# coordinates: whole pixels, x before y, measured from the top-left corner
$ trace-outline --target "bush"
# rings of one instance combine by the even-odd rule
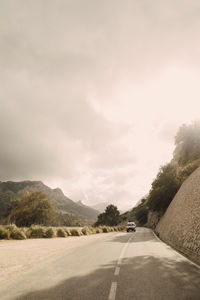
[[[108,227],[102,227],[102,232],[104,233],[108,233],[109,231]]]
[[[45,232],[45,237],[47,238],[51,238],[55,237],[54,230],[51,228],[47,228],[47,230]]]
[[[64,228],[64,230],[67,236],[71,236],[71,233],[69,229],[68,228]]]
[[[22,231],[24,230],[17,229],[16,230],[12,230],[10,233],[10,238],[18,240],[23,240],[27,238],[24,232]]]
[[[83,227],[81,231],[83,234],[84,235],[89,235],[90,233],[90,231],[88,227],[86,226],[84,227]]]
[[[77,229],[71,229],[70,232],[72,236],[81,236],[81,232]]]
[[[19,240],[26,239],[26,236],[23,229],[19,229],[15,224],[12,224],[8,225],[4,226],[6,227],[1,227],[0,230],[0,239],[11,239],[9,238],[13,239],[17,239]]]
[[[45,231],[44,227],[37,225],[30,225],[32,226],[28,229],[27,233],[27,237],[30,238],[44,238],[45,236]]]
[[[8,230],[5,229],[7,228],[1,227],[0,228],[0,239],[8,239],[9,238],[8,234]]]
[[[65,229],[59,228],[57,230],[57,237],[66,237],[66,232],[63,230]]]
[[[92,233],[90,234],[95,234],[96,232],[95,228],[91,226],[88,227],[90,232]]]
[[[124,231],[125,230],[125,226],[121,225],[122,226],[118,226],[117,229],[119,231]]]
[[[81,231],[83,234],[84,235],[89,235],[97,232],[93,229],[95,228],[84,226],[86,227],[83,227]]]

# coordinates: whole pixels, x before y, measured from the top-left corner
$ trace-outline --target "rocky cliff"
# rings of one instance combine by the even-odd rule
[[[200,264],[200,168],[199,168],[191,174],[183,184],[174,198],[163,217],[161,219],[156,227],[156,232],[160,237],[163,240],[184,254],[188,256]]]

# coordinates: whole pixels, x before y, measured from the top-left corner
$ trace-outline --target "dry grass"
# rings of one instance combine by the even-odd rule
[[[105,226],[94,227],[90,226],[84,226],[83,228],[79,228],[59,227],[60,228],[54,227],[47,227],[39,225],[31,225],[31,227],[27,228],[21,228],[17,227],[14,223],[9,225],[0,225],[0,239],[16,239],[23,240],[21,239],[40,238],[52,238],[57,237],[78,236],[96,234],[100,233],[104,233],[120,231],[124,231],[124,226],[117,226],[113,227]]]

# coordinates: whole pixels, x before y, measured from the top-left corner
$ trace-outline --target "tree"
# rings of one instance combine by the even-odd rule
[[[119,224],[121,220],[120,219],[120,213],[116,206],[112,205],[110,205],[106,207],[105,212],[102,213],[98,215],[98,219],[95,225],[98,226],[98,225],[102,225],[115,226]]]
[[[161,167],[158,174],[156,178],[153,182],[147,201],[147,207],[151,210],[164,214],[167,208],[173,199],[175,195],[185,179],[197,168],[200,166],[200,122],[194,122],[193,124],[187,125],[182,125],[179,129],[175,137],[175,148],[172,161],[164,166]]]
[[[134,214],[136,219],[138,223],[138,225],[145,225],[147,223],[148,215],[148,210],[145,204],[143,203],[141,203],[137,208],[136,206],[135,212]]]
[[[55,216],[55,214],[53,206],[51,202],[43,192],[39,191],[30,191],[23,195],[21,199],[16,199],[11,201],[11,212],[9,217],[11,222],[15,223],[18,226],[29,226],[32,224],[34,224],[49,225],[53,223]]]
[[[155,180],[153,181],[151,190],[150,191],[148,198],[148,207],[152,210],[162,212],[164,213],[167,208],[177,192],[181,184],[177,177],[177,169],[175,164],[171,162],[161,167],[159,172]]]

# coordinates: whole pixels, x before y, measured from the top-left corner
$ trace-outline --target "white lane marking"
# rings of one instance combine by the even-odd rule
[[[118,259],[117,264],[117,265],[121,264],[121,262],[124,256],[124,254],[129,243],[132,237],[132,235],[128,240],[126,244],[124,246]]]
[[[116,268],[115,269],[114,275],[117,276],[119,275],[120,267],[117,265],[121,264],[121,262],[124,256],[124,254],[129,243],[132,237],[132,234],[131,236],[126,243],[123,248],[118,259]],[[115,300],[117,287],[117,282],[112,282],[110,291],[109,295],[108,300]]]
[[[117,287],[117,282],[112,282],[110,291],[109,295],[108,300],[115,300]]]
[[[168,246],[177,253],[180,257],[185,259],[192,265],[193,265],[199,269],[200,269],[200,265],[198,265],[192,261],[187,257],[180,253],[175,249],[173,248],[169,245],[163,241],[155,234],[153,230],[152,231],[153,235],[157,238],[156,239],[162,243],[166,244]]]
[[[115,269],[114,276],[118,276],[120,271],[120,267],[117,266]]]

